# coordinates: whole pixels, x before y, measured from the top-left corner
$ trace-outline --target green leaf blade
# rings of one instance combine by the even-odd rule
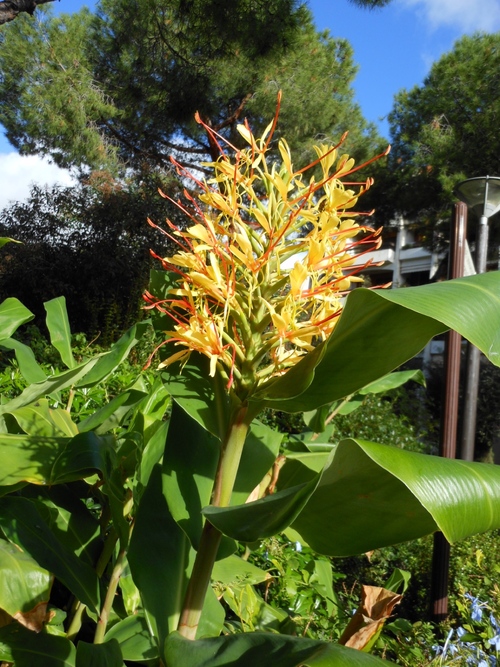
[[[313,640],[269,633],[254,632],[196,641],[185,640],[177,632],[169,636],[166,643],[166,656],[168,664],[177,667],[256,667],[298,667],[304,665],[312,667],[382,667],[391,663],[358,651],[334,644]]]
[[[72,351],[71,338],[71,331],[66,306],[66,300],[64,296],[61,296],[44,303],[44,307],[46,311],[46,322],[52,344],[58,351],[63,362],[67,368],[74,368],[76,364]]]
[[[10,338],[13,334],[21,325],[30,321],[34,318],[34,314],[30,311],[16,298],[8,298],[0,304],[0,341],[4,339]]]

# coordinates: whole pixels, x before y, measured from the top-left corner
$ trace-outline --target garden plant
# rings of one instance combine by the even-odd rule
[[[13,352],[27,386],[0,404],[0,568],[0,660],[20,666],[95,667],[137,664],[174,667],[270,666],[369,667],[388,663],[368,653],[370,640],[358,650],[324,640],[297,635],[291,611],[270,605],[258,586],[269,578],[264,560],[259,568],[249,556],[262,540],[284,532],[290,542],[320,555],[308,564],[307,585],[327,599],[332,618],[339,612],[327,556],[347,556],[414,539],[441,530],[450,542],[500,526],[500,469],[493,465],[447,460],[355,438],[328,443],[328,406],[358,393],[417,354],[432,337],[452,328],[479,347],[493,363],[500,366],[500,274],[496,272],[415,288],[396,290],[349,289],[356,280],[352,254],[378,248],[379,232],[355,221],[359,197],[372,182],[357,183],[353,175],[360,169],[336,146],[318,145],[316,162],[297,170],[285,140],[274,143],[277,116],[258,139],[244,123],[237,128],[247,147],[238,150],[205,127],[221,158],[204,166],[214,177],[199,181],[176,163],[181,178],[196,181],[177,204],[187,217],[183,228],[167,220],[162,230],[178,247],[153,274],[146,300],[153,327],[160,337],[150,370],[86,416],[79,410],[86,395],[108,378],[151,327],[147,320],[136,324],[106,352],[76,360],[71,347],[71,335],[62,297],[46,303],[47,327],[66,369],[49,373],[38,365],[30,348],[12,336],[32,315],[17,299],[7,299],[0,307],[0,346]],[[291,413],[306,412],[314,430],[282,457],[282,436],[257,418],[268,408]]]

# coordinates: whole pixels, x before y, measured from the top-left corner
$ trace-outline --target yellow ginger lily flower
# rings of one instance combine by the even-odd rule
[[[278,142],[281,164],[270,153],[270,145],[278,114],[260,138],[255,138],[247,124],[236,128],[249,146],[239,151],[197,118],[221,150],[220,159],[203,165],[213,169],[214,177],[207,181],[199,181],[174,160],[179,174],[193,179],[201,192],[196,198],[186,192],[187,206],[174,201],[193,223],[183,231],[168,219],[164,233],[177,243],[179,250],[170,257],[160,258],[165,269],[178,275],[177,285],[163,302],[148,293],[144,296],[149,305],[169,314],[174,324],[164,340],[181,348],[160,364],[163,368],[177,361],[186,361],[192,350],[205,355],[210,361],[210,374],[220,373],[242,401],[264,384],[281,375],[319,342],[326,340],[333,330],[342,310],[343,298],[353,283],[361,281],[352,267],[354,255],[373,251],[381,245],[379,231],[355,222],[356,213],[351,212],[359,197],[372,183],[371,178],[362,183],[342,182],[339,177],[347,177],[365,165],[354,167],[354,161],[345,155],[337,156],[345,135],[337,146],[316,145],[317,160],[303,169],[294,170],[289,147],[283,139]],[[318,180],[313,172],[317,166],[322,174]],[[232,157],[223,150],[224,143],[232,152]]]

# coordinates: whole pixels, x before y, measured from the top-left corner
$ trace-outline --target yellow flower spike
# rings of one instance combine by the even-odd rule
[[[277,154],[271,154],[272,139],[277,123],[277,115],[260,137],[255,137],[246,123],[236,128],[248,146],[240,151],[196,117],[210,136],[212,146],[220,146],[221,159],[205,164],[215,172],[207,182],[192,177],[199,194],[187,194],[188,206],[171,200],[191,220],[187,229],[180,229],[168,220],[165,234],[179,245],[177,252],[162,260],[163,267],[177,274],[177,282],[158,303],[150,293],[145,296],[149,308],[154,307],[169,314],[176,324],[165,335],[168,341],[181,348],[161,364],[165,367],[177,362],[186,363],[191,350],[208,357],[211,376],[219,372],[227,379],[227,389],[244,401],[258,388],[284,373],[333,331],[342,309],[344,294],[359,278],[354,267],[355,256],[377,248],[380,240],[376,232],[367,226],[353,222],[351,211],[359,196],[372,182],[342,184],[339,176],[356,171],[353,160],[345,155],[338,157],[338,149],[345,137],[335,146],[321,145],[315,147],[317,159],[306,167],[294,171],[291,152],[285,140],[280,138]],[[182,179],[190,176],[185,168],[173,161]],[[223,153],[226,146],[233,154]]]
[[[298,296],[301,294],[304,283],[308,280],[308,272],[306,267],[302,263],[296,262],[292,270],[289,275],[290,281],[290,287],[292,296]]]

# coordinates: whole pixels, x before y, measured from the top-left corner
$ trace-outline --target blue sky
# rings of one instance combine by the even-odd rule
[[[393,0],[387,7],[371,11],[357,7],[348,0],[308,0],[318,30],[328,29],[332,35],[348,39],[352,45],[359,71],[354,83],[356,97],[366,118],[378,125],[381,133],[389,139],[389,131],[386,118],[392,107],[394,95],[403,88],[410,88],[422,82],[434,61],[452,48],[454,42],[464,34],[471,34],[478,30],[492,32],[500,30],[500,0]],[[9,199],[20,199],[28,194],[30,182],[51,183],[62,179],[69,182],[69,176],[36,157],[20,158],[2,136],[0,142],[0,181],[5,185],[0,192],[0,207]],[[93,1],[77,0],[59,0],[52,4],[56,12],[72,12],[84,5],[93,6]],[[10,27],[6,25],[0,29],[6,30]]]

